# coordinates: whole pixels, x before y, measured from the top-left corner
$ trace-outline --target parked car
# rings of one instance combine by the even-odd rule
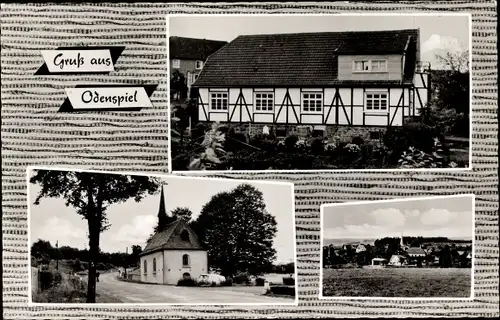
[[[216,274],[203,274],[198,277],[197,281],[199,285],[204,286],[210,286],[214,285],[219,286],[226,280],[224,276]]]

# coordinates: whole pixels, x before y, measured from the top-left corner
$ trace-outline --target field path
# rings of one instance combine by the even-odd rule
[[[192,303],[223,304],[230,303],[252,303],[275,304],[291,304],[295,301],[292,299],[264,296],[260,294],[262,288],[251,287],[247,288],[241,287],[220,287],[216,288],[208,287],[181,287],[165,285],[147,284],[128,282],[121,281],[117,279],[117,273],[107,273],[100,276],[100,280],[97,284],[97,293],[110,295],[120,300],[124,303],[181,303],[179,304]]]

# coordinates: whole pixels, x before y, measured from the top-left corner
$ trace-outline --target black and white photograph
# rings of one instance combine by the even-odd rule
[[[168,16],[170,112],[170,166],[173,171],[232,171],[361,170],[389,170],[470,169],[470,56],[471,35],[469,14],[352,14],[330,15],[174,15]]]
[[[296,247],[293,183],[160,175],[156,176],[93,171],[76,171],[54,168],[29,168],[27,174],[28,190],[31,304],[94,304],[251,305],[296,305],[298,301],[296,279]]]
[[[399,200],[385,200],[329,204],[322,205],[321,211],[322,227],[321,280],[320,299],[343,298],[391,298],[414,299],[472,299],[473,295],[474,248],[474,212],[475,200],[474,195],[457,195],[414,198]]]

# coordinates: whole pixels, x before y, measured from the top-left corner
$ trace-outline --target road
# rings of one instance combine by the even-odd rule
[[[140,283],[126,282],[117,279],[118,273],[104,273],[100,275],[100,280],[97,284],[97,293],[101,293],[115,297],[125,303],[179,303],[183,304],[194,303],[206,304],[249,303],[280,304],[293,304],[295,299],[291,298],[271,297],[261,295],[262,287],[191,287],[181,287],[166,285],[144,284]]]

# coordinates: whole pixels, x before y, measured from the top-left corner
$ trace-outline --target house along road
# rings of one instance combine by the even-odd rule
[[[294,304],[294,298],[271,297],[261,295],[263,287],[180,287],[168,285],[142,284],[143,283],[125,282],[117,279],[118,273],[112,273],[104,273],[100,275],[100,280],[97,284],[97,293],[110,295],[120,300],[124,303],[173,303],[188,304],[192,303],[215,304],[263,303],[264,304]]]

